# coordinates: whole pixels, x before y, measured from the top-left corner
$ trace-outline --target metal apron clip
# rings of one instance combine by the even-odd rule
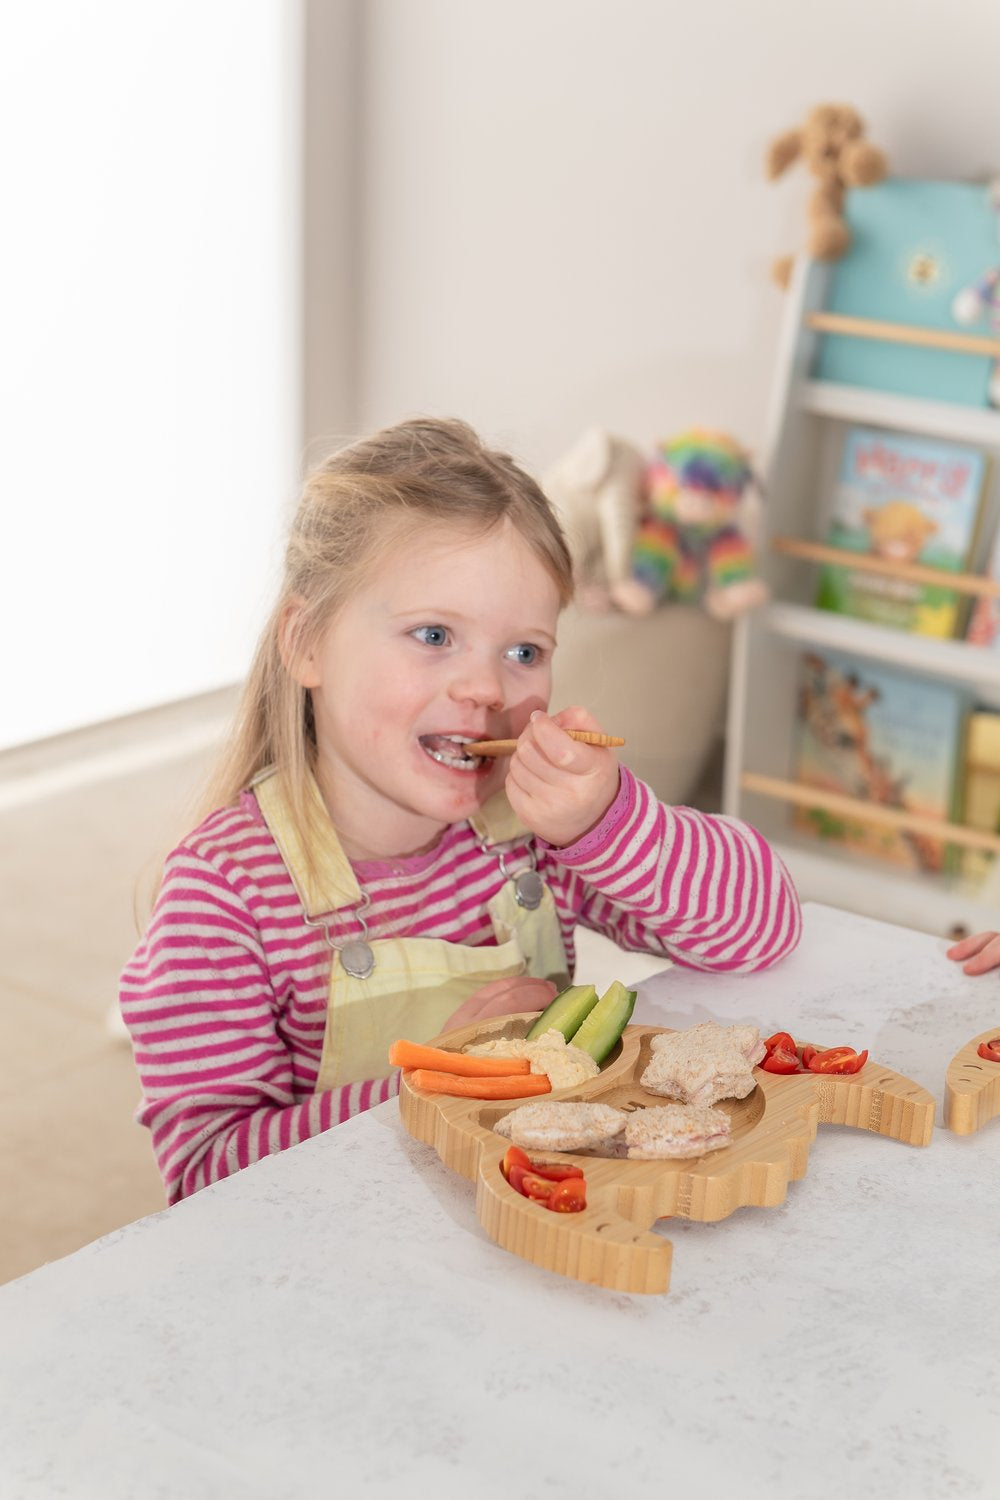
[[[368,942],[368,927],[363,914],[370,905],[370,897],[366,891],[362,891],[362,900],[353,915],[361,927],[362,933],[360,938],[352,938],[339,943],[332,937],[328,923],[322,918],[311,918],[303,913],[303,919],[307,925],[321,929],[328,945],[337,956],[346,973],[352,977],[361,980],[369,978],[375,969],[374,953]]]
[[[545,884],[537,872],[537,862],[533,848],[528,844],[527,853],[530,867],[515,874],[508,869],[502,852],[496,851],[500,869],[505,878],[512,882],[516,901],[519,906],[527,910],[536,910],[541,904],[545,891]],[[490,852],[490,847],[485,840],[481,840],[480,846],[484,852]]]

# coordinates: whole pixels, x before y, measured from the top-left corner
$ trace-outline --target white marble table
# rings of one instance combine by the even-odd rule
[[[803,1500],[856,1495],[926,1500],[1000,1496],[1000,1119],[962,1139],[939,1127],[925,1150],[846,1128],[820,1127],[807,1174],[778,1209],[743,1209],[721,1224],[660,1223],[675,1245],[671,1290],[658,1298],[609,1293],[537,1269],[490,1244],[476,1222],[473,1189],[404,1132],[392,1103],[0,1289],[0,1495],[6,1500],[347,1496],[439,1497],[663,1495]],[[1000,975],[971,980],[946,960],[937,939],[810,905],[801,949],[776,971],[749,978],[715,979],[672,970],[643,984],[634,1019],[654,1024],[747,1020],[861,1048],[925,1085],[941,1103],[946,1063],[962,1043],[1000,1020]]]

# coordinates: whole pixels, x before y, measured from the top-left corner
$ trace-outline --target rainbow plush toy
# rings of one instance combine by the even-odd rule
[[[630,614],[646,614],[663,600],[701,601],[709,615],[725,621],[766,600],[769,592],[754,574],[752,549],[740,524],[741,501],[754,476],[745,452],[729,435],[702,429],[691,429],[659,447],[645,477],[645,513],[632,544],[631,577],[612,587],[613,601]]]

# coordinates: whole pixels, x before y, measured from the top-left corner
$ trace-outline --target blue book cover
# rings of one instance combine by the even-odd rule
[[[971,700],[966,690],[946,683],[922,679],[833,651],[815,650],[803,656],[797,707],[794,777],[802,784],[929,818],[947,820],[953,817],[961,779],[964,738]],[[823,839],[910,870],[939,872],[954,865],[954,849],[931,837],[897,830],[815,808],[794,811],[795,826]]]
[[[1000,260],[996,216],[985,186],[958,182],[934,182],[895,178],[870,187],[847,190],[844,213],[853,239],[846,256],[834,264],[825,310],[882,321],[960,333],[977,332],[961,326],[952,315],[952,303],[957,293],[977,281]],[[822,335],[814,374],[818,379],[981,407],[988,404],[988,383],[993,361],[989,356],[934,349],[851,336]]]
[[[879,558],[887,563],[915,564],[954,573],[965,570],[974,544],[987,465],[984,453],[972,446],[858,426],[846,432],[839,476],[833,491],[827,540],[838,549]],[[827,563],[821,570],[817,606],[919,634],[946,638],[956,635],[966,608],[962,597],[943,583],[917,583],[901,578]]]

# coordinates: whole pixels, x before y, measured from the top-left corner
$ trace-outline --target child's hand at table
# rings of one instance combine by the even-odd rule
[[[993,931],[986,931],[966,937],[947,950],[946,956],[954,961],[962,962],[964,972],[970,975],[980,975],[1000,966],[1000,933]]]
[[[551,717],[536,711],[521,734],[508,771],[505,789],[513,810],[537,836],[560,848],[575,843],[601,820],[619,792],[619,765],[611,749],[576,742],[562,731],[572,728],[601,732],[600,724],[582,708],[570,707]]]
[[[552,981],[521,975],[493,980],[480,987],[462,1004],[444,1024],[441,1030],[446,1031],[480,1020],[522,1012],[543,1010],[555,997],[558,988]]]

